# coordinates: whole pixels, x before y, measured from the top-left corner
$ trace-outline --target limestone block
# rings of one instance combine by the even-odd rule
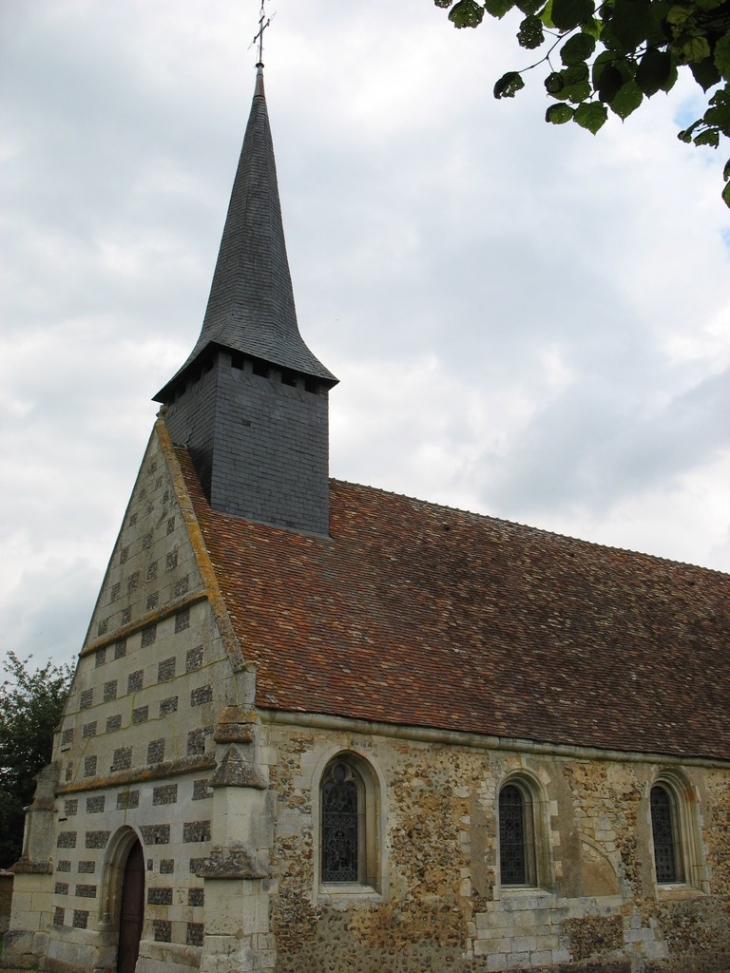
[[[221,783],[217,771],[210,783],[214,788],[212,830],[212,839],[215,845],[224,845],[235,842],[267,847],[272,843],[271,822],[267,813],[267,793],[256,784],[248,784],[234,783],[229,785]],[[252,779],[250,767],[244,775],[246,779]],[[231,758],[228,763],[229,768],[236,762]],[[228,757],[234,748],[230,747]]]
[[[15,931],[30,932],[40,931],[41,927],[41,916],[39,912],[28,910],[29,911],[14,907],[11,914],[11,932],[7,935],[12,935]]]
[[[211,936],[236,936],[240,939],[243,934],[243,924],[244,890],[242,881],[229,879],[206,883],[205,914],[205,927],[206,937]]]
[[[258,973],[262,968],[259,955],[248,943],[229,936],[212,935],[206,934],[200,964],[200,973]]]
[[[24,958],[32,957],[33,939],[33,932],[24,930],[14,930],[9,932],[4,936],[2,953],[0,955],[0,968],[30,968]]]
[[[92,970],[98,966],[98,950],[94,943],[79,941],[78,937],[71,941],[54,937],[48,943],[45,953],[50,959],[55,960],[57,964],[63,964],[69,971],[84,970]]]
[[[487,931],[503,926],[503,916],[499,913],[490,912],[492,913],[476,913],[475,918],[476,929],[480,935]]]
[[[267,878],[268,874],[268,868],[254,849],[237,842],[227,846],[215,846],[208,857],[198,871],[199,876],[208,880],[246,880]]]
[[[533,911],[526,911],[515,917],[520,929],[531,932],[535,930],[538,923],[537,912]]]

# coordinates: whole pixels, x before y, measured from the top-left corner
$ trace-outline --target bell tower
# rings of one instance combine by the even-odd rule
[[[174,443],[187,446],[212,509],[235,516],[313,534],[329,533],[328,393],[338,380],[310,351],[299,333],[283,230],[273,147],[263,83],[263,65],[259,63],[254,94],[200,337],[186,362],[153,399],[167,406],[165,419]]]

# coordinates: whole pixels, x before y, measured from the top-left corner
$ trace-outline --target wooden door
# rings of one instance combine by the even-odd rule
[[[144,891],[145,883],[143,850],[138,840],[131,849],[125,866],[122,889],[117,973],[134,973],[138,956],[144,917]]]

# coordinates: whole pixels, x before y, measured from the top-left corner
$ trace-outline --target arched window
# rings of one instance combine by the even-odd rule
[[[363,882],[365,832],[364,823],[364,786],[360,774],[346,760],[336,760],[329,765],[322,780],[321,799],[321,876],[324,883]]]
[[[511,780],[500,789],[498,805],[499,819],[499,846],[500,880],[502,886],[526,886],[535,887],[538,883],[534,816],[532,795],[530,789],[523,780]]]
[[[684,881],[682,856],[680,849],[680,838],[676,796],[670,787],[662,783],[657,783],[651,788],[650,797],[651,819],[656,878],[659,884],[670,884]]]
[[[357,885],[372,891],[379,887],[380,868],[378,860],[378,790],[375,776],[368,762],[358,755],[350,752],[343,752],[330,761],[324,769],[319,786],[320,835],[319,850],[319,879],[323,886]]]

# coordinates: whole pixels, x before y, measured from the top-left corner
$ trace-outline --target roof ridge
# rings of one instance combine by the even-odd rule
[[[336,477],[330,477],[330,482],[366,490],[434,508],[483,520],[488,520],[514,528],[552,537],[562,541],[579,544],[620,554],[626,554],[676,566],[719,575],[723,577],[730,577],[730,573],[723,570],[637,550],[585,539],[510,519],[424,499],[414,496],[383,488],[341,479]]]

